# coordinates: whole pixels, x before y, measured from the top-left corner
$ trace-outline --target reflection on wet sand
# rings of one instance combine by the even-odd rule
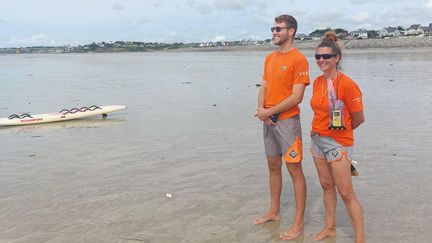
[[[125,123],[128,121],[122,118],[113,118],[107,117],[109,118],[88,118],[78,119],[66,121],[53,122],[49,123],[35,124],[19,126],[0,126],[0,134],[13,133],[22,132],[26,132],[36,130],[40,131],[43,130],[66,129],[87,128],[99,128],[113,126]]]

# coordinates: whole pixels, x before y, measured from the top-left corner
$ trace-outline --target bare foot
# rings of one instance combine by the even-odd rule
[[[278,221],[280,220],[280,216],[278,213],[277,215],[267,212],[267,213],[257,218],[254,222],[254,224],[259,225],[257,224],[262,224],[271,221]]]
[[[325,227],[323,230],[314,236],[314,240],[318,241],[328,237],[335,237],[336,235],[336,228],[334,227]]]
[[[286,231],[279,235],[282,240],[293,240],[300,236],[303,232],[303,228],[297,229],[292,228]]]

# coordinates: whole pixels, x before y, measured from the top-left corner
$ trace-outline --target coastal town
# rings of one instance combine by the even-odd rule
[[[428,25],[414,24],[405,28],[401,26],[393,27],[389,26],[378,30],[359,29],[354,31],[349,31],[339,28],[330,28],[315,30],[309,34],[298,33],[294,41],[298,42],[300,48],[309,49],[315,47],[314,43],[322,38],[323,35],[326,31],[333,30],[349,49],[388,48],[399,48],[408,47],[419,48],[432,47],[432,22]],[[60,46],[41,46],[19,47],[0,48],[0,54],[26,54],[49,53],[53,54],[68,53],[80,53],[95,52],[99,53],[122,52],[138,52],[168,50],[174,50],[178,49],[187,50],[208,50],[212,48],[227,50],[237,47],[245,47],[251,49],[266,49],[272,46],[271,39],[259,40],[244,39],[236,41],[214,41],[195,43],[185,43],[181,42],[169,43],[150,42],[128,41],[121,41],[101,42],[75,46],[68,45]]]

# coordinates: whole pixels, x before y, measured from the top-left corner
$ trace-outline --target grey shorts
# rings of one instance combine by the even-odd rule
[[[264,124],[263,127],[263,132],[265,151],[266,155],[269,156],[283,155],[284,159],[286,163],[297,163],[301,162],[302,158],[302,136],[301,132],[300,115],[295,116],[284,120],[278,120],[275,126]]]
[[[348,161],[352,161],[353,146],[344,146],[340,144],[332,138],[327,136],[321,136],[318,134],[313,134],[311,137],[311,149],[312,156],[317,158],[324,159],[328,162],[338,161],[345,155]]]

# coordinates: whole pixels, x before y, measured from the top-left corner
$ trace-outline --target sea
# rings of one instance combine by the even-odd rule
[[[279,242],[279,234],[290,227],[295,212],[291,178],[284,168],[281,213],[281,221],[254,226],[253,220],[267,211],[269,204],[268,174],[262,139],[262,123],[254,117],[266,51],[208,51],[207,52],[179,51],[127,53],[37,54],[0,55],[0,117],[23,113],[38,114],[94,105],[127,105],[126,110],[85,119],[45,124],[14,127],[0,127],[0,242],[207,242]],[[355,132],[354,157],[359,176],[353,178],[354,187],[364,211],[366,242],[430,242],[432,238],[432,182],[432,49],[371,49],[367,50],[345,50],[342,61],[342,71],[353,79],[362,90],[366,121]],[[312,237],[323,227],[325,214],[321,189],[309,149],[312,114],[309,104],[312,84],[306,90],[301,109],[304,151],[303,168],[307,182],[307,201],[304,232],[295,242],[313,242]],[[354,232],[342,201],[338,197],[337,216],[337,237],[322,242],[353,242]],[[311,50],[303,52],[309,61],[311,82],[320,74]]]

